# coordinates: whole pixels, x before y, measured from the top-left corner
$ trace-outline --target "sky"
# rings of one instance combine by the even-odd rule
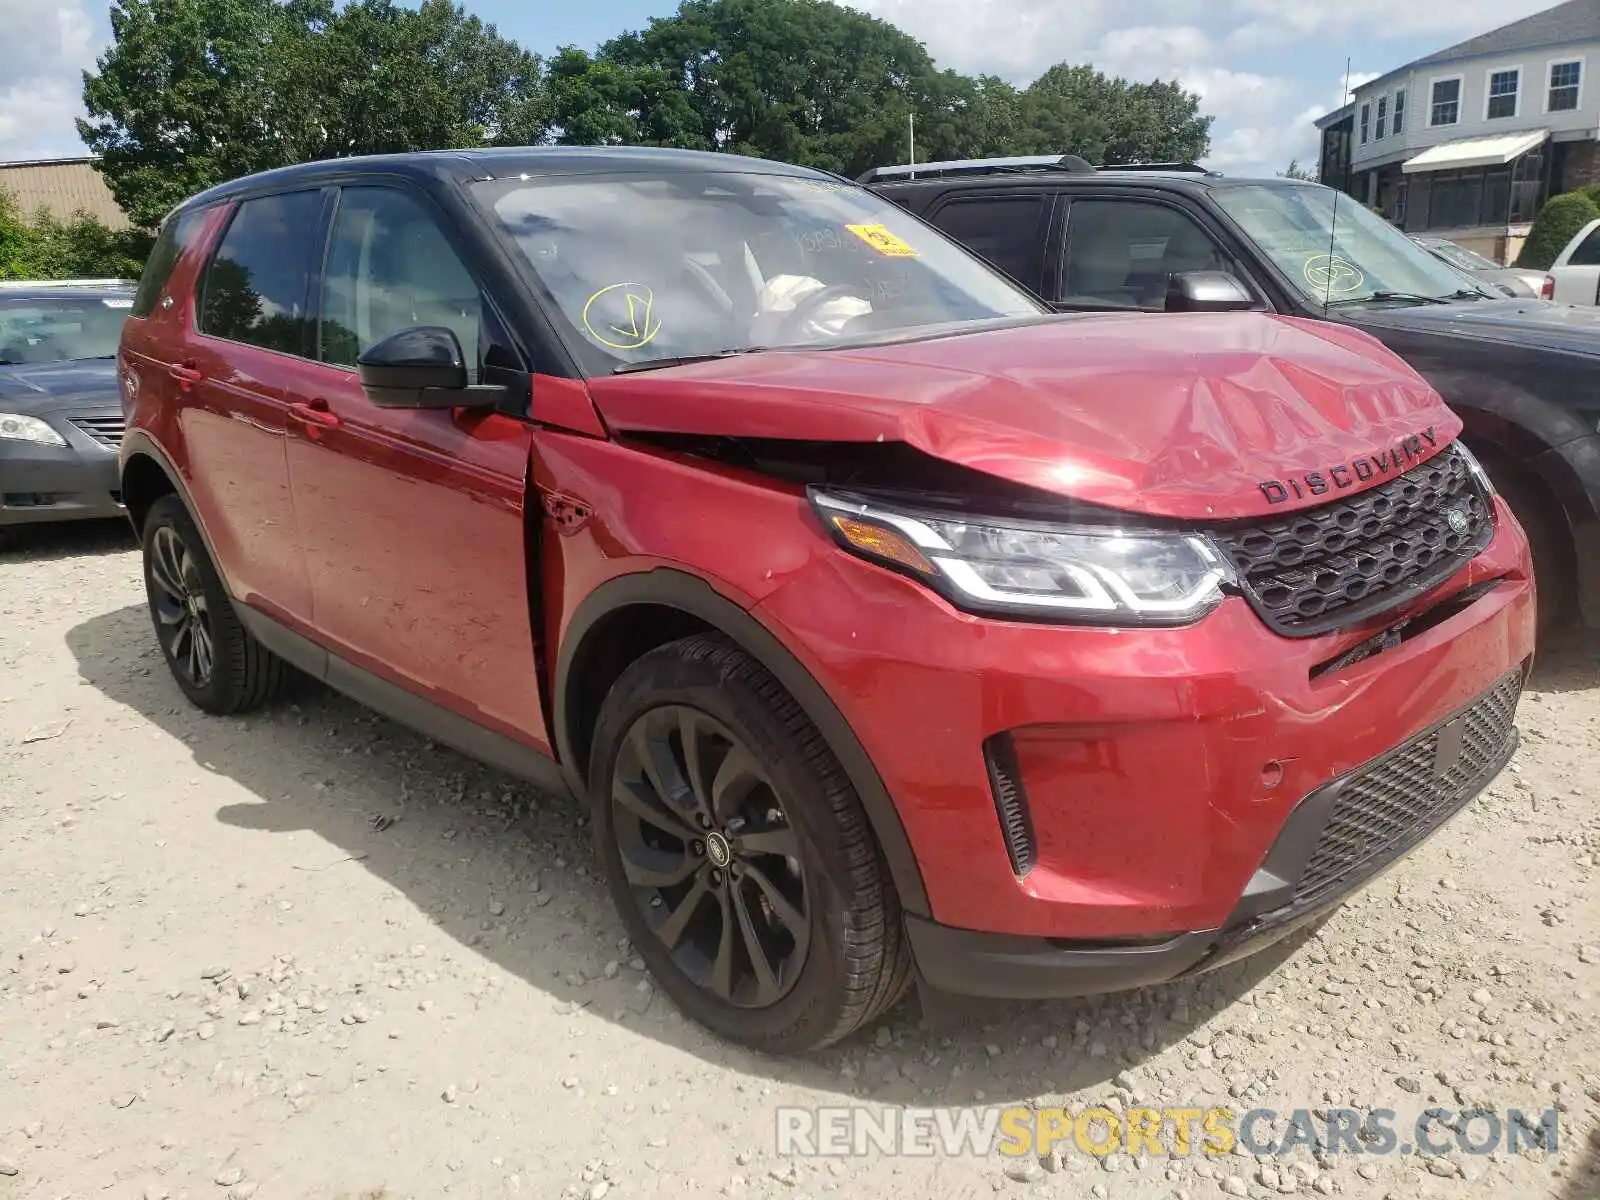
[[[1022,85],[1056,62],[1084,63],[1132,79],[1175,78],[1202,95],[1202,111],[1216,117],[1208,165],[1231,174],[1274,174],[1294,159],[1313,165],[1318,151],[1313,119],[1341,103],[1348,55],[1353,86],[1447,45],[1551,6],[1552,0],[1204,0],[854,0],[853,6],[889,20],[924,42],[939,65],[973,73],[994,73]],[[107,6],[96,0],[0,0],[0,24],[13,51],[0,56],[0,161],[83,153],[73,122],[81,108],[81,71],[92,66],[111,37]],[[539,53],[569,44],[592,48],[610,36],[676,10],[676,0],[620,0],[582,5],[503,0],[462,0],[468,10]]]

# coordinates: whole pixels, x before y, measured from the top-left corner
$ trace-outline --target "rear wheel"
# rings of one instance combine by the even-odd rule
[[[197,707],[214,714],[242,713],[268,702],[281,692],[288,680],[288,665],[266,650],[242,625],[187,509],[175,494],[154,501],[145,519],[142,536],[147,599],[158,643],[178,686]]]
[[[590,779],[597,849],[628,932],[665,992],[688,1014],[721,1035],[772,1053],[806,1052],[842,1038],[890,1008],[909,986],[911,962],[896,896],[858,798],[837,761],[796,703],[761,665],[720,635],[698,635],[655,649],[622,672],[601,708],[592,749]]]

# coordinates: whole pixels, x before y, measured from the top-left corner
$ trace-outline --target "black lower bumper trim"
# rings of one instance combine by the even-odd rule
[[[1011,999],[1065,998],[1130,990],[1208,972],[1260,952],[1333,913],[1349,897],[1394,866],[1490,784],[1513,756],[1518,740],[1514,727],[1494,757],[1426,824],[1393,844],[1391,853],[1375,857],[1341,880],[1334,890],[1271,907],[1274,901],[1294,896],[1293,879],[1280,879],[1265,870],[1257,872],[1278,886],[1267,889],[1254,879],[1226,922],[1218,929],[1180,933],[1152,943],[1072,945],[1057,939],[991,933],[947,927],[926,919],[906,917],[906,927],[923,985],[955,995]],[[1327,784],[1300,804],[1265,861],[1272,865],[1289,850],[1303,869],[1307,844],[1327,818],[1327,805],[1314,802],[1337,793],[1348,777]],[[1418,737],[1435,736],[1437,728]]]

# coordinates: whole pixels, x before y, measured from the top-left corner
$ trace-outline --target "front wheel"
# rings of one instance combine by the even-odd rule
[[[148,604],[158,644],[178,686],[193,704],[207,712],[220,715],[244,712],[264,704],[282,691],[288,679],[288,665],[265,649],[242,625],[189,512],[177,496],[168,494],[152,504],[142,530],[144,569]]]
[[[686,1013],[723,1036],[771,1053],[804,1053],[843,1038],[890,1008],[909,986],[911,962],[895,894],[856,792],[821,736],[781,685],[756,661],[720,635],[698,635],[655,649],[624,670],[602,706],[592,747],[590,781],[597,849],[615,901],[635,944],[665,992]]]

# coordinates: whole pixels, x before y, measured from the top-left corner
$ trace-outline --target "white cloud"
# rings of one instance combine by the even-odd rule
[[[1356,45],[1369,45],[1375,33],[1384,38],[1439,35],[1442,45],[1491,30],[1554,5],[1551,0],[1423,0],[1419,3],[1396,3],[1392,0],[1233,0],[1232,11],[1246,19],[1234,32],[1239,43],[1259,45],[1333,35],[1353,35]]]
[[[81,113],[81,71],[93,65],[98,49],[96,31],[83,0],[0,0],[0,26],[10,47],[26,47],[26,53],[0,53],[0,160],[47,156],[83,151],[72,120]]]

